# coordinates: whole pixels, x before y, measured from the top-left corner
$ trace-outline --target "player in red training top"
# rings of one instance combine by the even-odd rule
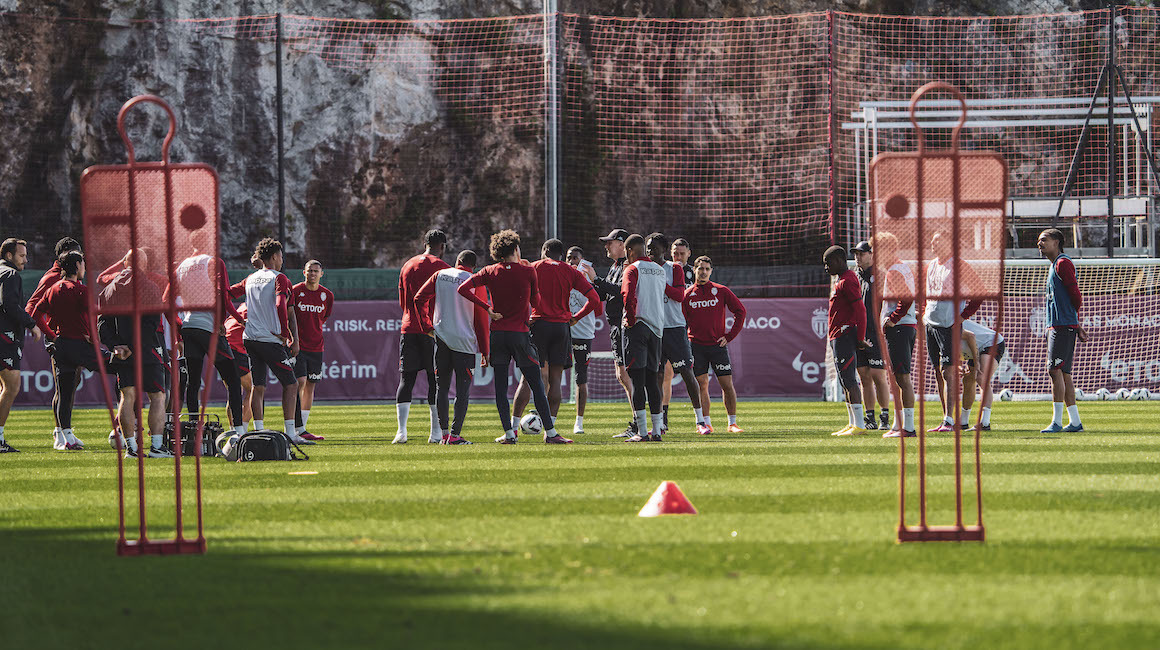
[[[528,323],[532,309],[539,305],[539,291],[537,273],[531,266],[520,263],[520,236],[512,230],[504,230],[492,235],[489,247],[491,256],[497,263],[487,266],[459,286],[458,293],[477,305],[487,309],[492,320],[490,338],[490,364],[494,370],[495,398],[504,435],[495,440],[503,444],[514,444],[518,440],[510,416],[510,405],[508,401],[509,366],[513,360],[527,380],[544,428],[544,443],[572,443],[557,433],[540,372],[540,360],[529,333]],[[474,289],[485,285],[491,293],[492,305],[477,296]]]
[[[433,337],[423,332],[420,315],[415,303],[415,296],[431,276],[450,266],[442,260],[447,241],[447,235],[442,230],[430,230],[425,235],[425,252],[407,261],[401,269],[398,288],[402,315],[400,346],[400,382],[396,396],[396,410],[398,429],[392,444],[403,444],[407,442],[407,424],[415,381],[420,370],[426,373],[430,414],[430,430],[429,443],[441,443],[442,431],[439,421],[436,400],[436,390],[437,382],[434,364],[435,342]]]
[[[88,288],[79,280],[85,273],[84,259],[80,252],[70,251],[60,258],[62,278],[48,289],[34,306],[31,316],[35,321],[46,315],[53,328],[54,341],[51,350],[58,384],[65,387],[76,385],[76,374],[81,367],[96,372],[98,365],[92,338],[98,334],[90,332]],[[84,448],[70,442],[72,402],[72,393],[62,390],[62,398],[57,407],[57,416],[62,428],[62,436],[55,437],[54,448],[59,450]],[[104,362],[109,363],[115,357],[119,359],[127,358],[131,352],[125,346],[116,346],[113,354],[106,354]]]
[[[334,294],[320,284],[323,271],[321,262],[312,259],[304,265],[303,273],[305,280],[292,288],[292,303],[296,311],[300,349],[295,361],[295,374],[298,380],[299,394],[298,405],[295,411],[296,432],[306,440],[323,440],[323,436],[317,436],[308,432],[306,426],[313,401],[316,383],[322,378],[324,355],[323,327],[333,311]]]
[[[856,273],[848,268],[845,248],[833,245],[825,253],[823,259],[827,272],[838,279],[829,296],[828,321],[828,338],[847,403],[848,419],[847,426],[830,434],[838,436],[864,434],[864,413],[861,394],[856,371],[856,353],[858,349],[866,349],[871,345],[866,339],[866,309],[862,298],[861,285]]]
[[[711,367],[721,387],[729,423],[728,433],[743,433],[737,422],[736,391],[732,379],[732,367],[727,344],[736,338],[743,328],[747,312],[744,306],[730,289],[710,280],[713,268],[712,261],[708,256],[699,256],[694,263],[695,284],[685,291],[683,307],[693,354],[693,371],[699,385],[701,403],[705,425],[712,434],[710,414],[711,402],[708,389],[709,378],[708,373]],[[733,314],[734,322],[729,331],[725,330],[726,308]]]
[[[536,272],[539,291],[539,303],[532,309],[530,334],[539,356],[543,380],[547,387],[547,394],[553,420],[557,417],[562,398],[561,381],[564,370],[572,366],[572,344],[570,326],[592,312],[597,316],[603,315],[603,304],[591,283],[580,271],[565,262],[565,246],[561,240],[553,238],[543,244],[540,259],[530,264]],[[514,399],[512,425],[515,429],[531,396],[526,380],[522,377]],[[577,313],[572,313],[570,303],[572,290],[583,292],[587,301]]]
[[[0,453],[10,453],[19,451],[4,441],[4,428],[12,405],[20,390],[21,362],[26,331],[31,331],[35,339],[40,340],[42,332],[31,315],[24,310],[23,287],[20,274],[27,262],[27,243],[23,240],[8,237],[0,246]]]
[[[61,271],[59,263],[59,258],[67,252],[75,251],[83,253],[80,243],[72,237],[64,237],[58,241],[55,247],[55,257],[52,267],[43,275],[25,307],[25,311],[30,314],[45,292],[61,278]],[[47,317],[42,317],[38,325],[45,337],[44,341],[46,345],[50,344],[51,338],[51,326],[47,321]],[[54,415],[54,421],[60,403],[62,388],[54,383],[54,394],[52,400]],[[81,379],[81,375],[76,374],[77,383],[70,387],[64,388],[75,395]],[[54,442],[58,436],[61,430],[59,422],[55,422],[54,434]],[[57,374],[53,369],[53,378]]]
[[[252,420],[251,399],[253,385],[250,361],[243,342],[243,335],[245,327],[246,305],[243,303],[236,308],[242,320],[240,320],[231,315],[225,321],[225,329],[227,342],[234,354],[234,363],[239,377],[242,390],[242,402],[243,410],[241,423],[244,429],[248,428]],[[236,427],[239,423],[230,422],[231,426]]]

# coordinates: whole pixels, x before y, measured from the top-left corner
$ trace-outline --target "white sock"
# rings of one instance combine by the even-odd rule
[[[411,402],[396,403],[396,412],[398,427],[398,432],[405,434],[407,430],[407,423]]]
[[[63,430],[59,429],[54,430],[54,442],[59,445],[67,444],[67,441],[64,435]]]
[[[61,427],[57,426],[58,427],[54,427],[53,433],[55,438],[56,434],[57,435],[62,431]]]
[[[1056,426],[1062,426],[1062,419],[1065,406],[1063,402],[1053,402],[1053,417],[1052,424]]]
[[[583,416],[578,415],[575,419],[574,430],[577,431],[583,431]]]
[[[159,434],[155,434],[151,436],[151,444],[152,448],[157,449],[163,449],[163,435]]]
[[[511,430],[516,431],[520,429],[520,418],[512,415],[511,424]]]
[[[638,435],[645,435],[648,431],[648,415],[646,410],[637,410],[634,415],[638,430]]]
[[[0,424],[0,442],[3,442],[4,438],[4,426]]]
[[[246,429],[244,424],[242,425],[238,425],[234,427],[235,434],[240,436],[246,433]]]
[[[729,414],[728,416],[728,420],[730,425],[736,425],[737,423],[737,415],[735,414]]]
[[[915,431],[914,418],[914,407],[909,408],[903,408],[903,429],[907,431]]]
[[[864,408],[863,404],[852,404],[852,412],[853,426],[860,428],[865,427],[864,414]]]
[[[1069,424],[1073,425],[1077,425],[1081,424],[1078,409],[1078,405],[1074,404],[1067,407],[1067,411],[1069,419]]]
[[[702,424],[705,419],[701,408],[693,408],[697,424]]]
[[[124,449],[135,452],[138,450],[135,437],[127,437],[129,438],[122,437],[122,444]]]
[[[704,418],[704,424],[709,427],[711,427],[711,420],[709,415],[705,415]]]
[[[306,429],[305,426],[296,426],[294,427],[296,435],[305,432]]]
[[[965,427],[969,425],[971,409],[965,408],[961,409],[960,426]]]
[[[289,437],[293,438],[297,437],[297,433],[294,419],[289,419],[284,421],[284,431]]]
[[[892,413],[893,415],[890,430],[895,430],[899,429],[899,421],[900,419],[898,410]]]
[[[77,442],[73,432],[73,428],[70,428],[61,430],[67,444],[76,444]]]
[[[254,419],[254,430],[264,430],[264,420],[258,419]]]
[[[664,418],[663,413],[651,414],[653,429],[652,428],[653,433],[659,435],[664,429],[664,424],[663,420]]]
[[[545,431],[545,438],[550,438],[557,437],[559,434],[554,427]]]
[[[309,413],[310,415],[310,410],[308,409],[304,409],[301,413],[304,426],[308,423]]]
[[[982,423],[985,427],[990,425],[991,407],[982,407]]]
[[[430,430],[432,438],[433,437],[437,436],[442,437],[442,430],[439,421],[437,405],[432,404],[429,406],[430,412]]]
[[[847,410],[847,427],[854,426],[853,417],[853,409],[851,404],[847,403],[846,402],[845,406]]]

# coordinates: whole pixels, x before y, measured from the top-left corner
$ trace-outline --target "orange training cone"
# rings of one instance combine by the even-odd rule
[[[654,517],[663,515],[684,514],[697,514],[697,511],[675,483],[671,481],[663,481],[648,501],[640,511],[638,517]]]

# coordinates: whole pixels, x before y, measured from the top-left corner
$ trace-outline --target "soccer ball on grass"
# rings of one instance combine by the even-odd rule
[[[1014,398],[1014,392],[1010,389],[1004,389],[999,393],[999,397],[1001,401],[1012,401]]]
[[[1151,394],[1149,390],[1145,388],[1138,388],[1131,391],[1130,399],[1135,400],[1147,400],[1151,399]]]
[[[1112,399],[1113,393],[1106,388],[1099,388],[1095,394],[1097,399],[1102,400],[1108,400]]]
[[[524,435],[534,436],[543,434],[543,423],[539,415],[535,413],[528,413],[521,418],[520,423],[520,433]]]
[[[1131,391],[1126,388],[1122,388],[1117,390],[1115,394],[1118,399],[1123,400],[1128,400],[1131,396]]]

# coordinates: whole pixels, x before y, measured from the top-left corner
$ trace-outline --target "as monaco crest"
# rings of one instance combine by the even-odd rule
[[[812,330],[819,339],[825,339],[828,332],[828,313],[826,308],[819,307],[813,311],[811,322]]]

